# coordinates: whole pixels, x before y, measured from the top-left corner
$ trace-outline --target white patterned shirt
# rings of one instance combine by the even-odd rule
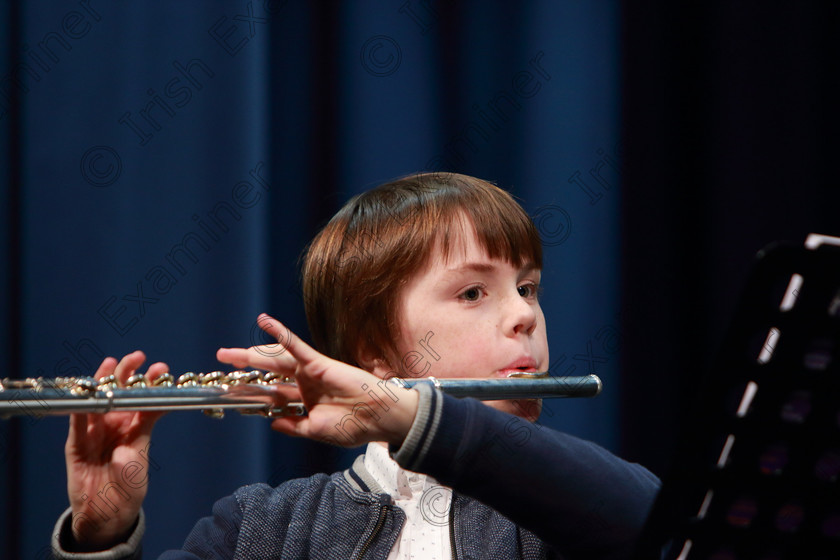
[[[452,496],[452,490],[441,485],[432,477],[402,469],[391,457],[386,446],[381,443],[373,442],[367,445],[364,460],[366,469],[383,490],[392,497],[394,505],[398,506],[406,515],[406,520],[390,553],[387,560],[451,560],[451,552],[449,518]]]

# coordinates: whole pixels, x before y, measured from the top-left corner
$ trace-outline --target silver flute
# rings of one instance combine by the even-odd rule
[[[113,375],[97,379],[91,377],[0,379],[0,418],[25,415],[33,417],[79,413],[105,413],[113,411],[157,411],[202,410],[213,417],[222,417],[225,409],[234,409],[243,414],[256,414],[272,418],[277,417],[306,415],[304,403],[294,402],[278,405],[278,388],[296,388],[291,379],[269,372],[255,370],[224,373],[219,371],[203,374],[185,373],[176,380],[167,372],[150,381],[142,375],[133,375],[121,386]],[[411,388],[425,383],[456,397],[470,397],[482,400],[594,397],[600,393],[603,384],[596,375],[573,377],[553,377],[544,372],[538,373],[521,372],[497,379],[451,378],[441,379],[430,377],[411,379],[393,377],[380,381],[371,388],[364,386],[362,390],[378,392],[377,398],[394,397],[393,388]]]

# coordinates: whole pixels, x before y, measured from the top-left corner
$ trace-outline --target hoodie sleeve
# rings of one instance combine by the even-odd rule
[[[401,447],[393,452],[394,459],[406,469],[428,474],[457,491],[481,501],[537,535],[569,558],[619,559],[630,556],[660,487],[659,479],[642,466],[624,461],[600,446],[493,409],[474,399],[457,399],[425,386],[418,386],[420,404],[414,424]]]

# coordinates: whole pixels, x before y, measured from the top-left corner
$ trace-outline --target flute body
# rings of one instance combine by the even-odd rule
[[[157,411],[202,410],[213,416],[222,416],[222,410],[233,409],[245,414],[256,414],[272,417],[307,414],[304,405],[298,401],[277,406],[277,385],[296,386],[286,379],[267,377],[262,371],[228,373],[184,374],[175,385],[170,377],[157,386],[150,386],[140,377],[129,379],[130,387],[118,387],[113,379],[95,381],[91,378],[0,380],[0,417],[23,415],[36,416],[82,413],[106,413],[112,411]],[[554,377],[540,374],[523,378],[475,379],[471,378],[447,379],[426,378],[414,379],[391,378],[385,382],[385,386],[412,388],[420,384],[428,384],[456,397],[470,397],[483,400],[593,397],[601,392],[601,380],[595,375],[576,377]]]

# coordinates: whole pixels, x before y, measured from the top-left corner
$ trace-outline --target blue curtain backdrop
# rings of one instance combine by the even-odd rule
[[[606,392],[596,400],[549,403],[540,422],[618,449],[618,353],[620,348],[618,218],[622,169],[619,124],[619,12],[617,2],[459,2],[456,6],[427,0],[324,3],[283,1],[105,2],[101,0],[58,0],[34,3],[6,0],[0,20],[0,129],[2,216],[2,355],[10,377],[92,374],[102,357],[143,349],[152,361],[165,360],[174,373],[216,370],[216,347],[261,343],[254,321],[259,311],[270,311],[306,338],[296,262],[307,241],[349,197],[386,180],[415,171],[447,169],[487,178],[512,191],[535,219],[545,243],[544,300],[554,374],[600,374]],[[209,513],[212,503],[245,483],[285,479],[345,466],[354,454],[279,436],[263,420],[230,414],[222,421],[187,412],[167,415],[156,427],[151,452],[146,553],[150,558],[180,543],[198,518]],[[0,540],[7,558],[44,558],[54,521],[67,504],[63,452],[68,420],[34,414],[0,422]]]

